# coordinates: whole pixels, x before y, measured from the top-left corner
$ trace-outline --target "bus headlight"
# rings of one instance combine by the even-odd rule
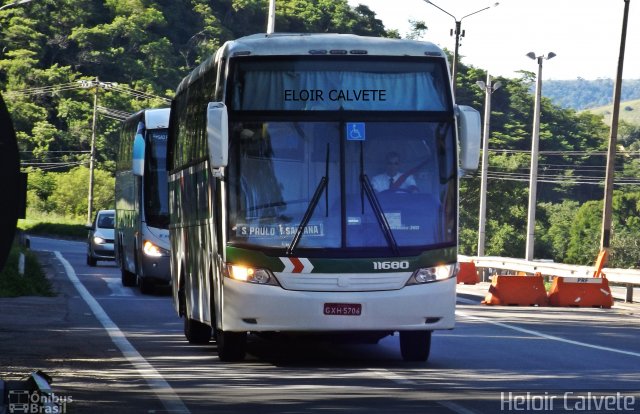
[[[94,236],[93,238],[93,242],[96,244],[105,244],[106,242],[107,241],[103,238],[98,236]]]
[[[168,256],[169,252],[167,250],[160,247],[150,241],[146,240],[145,239],[143,246],[143,250],[144,254],[148,256],[157,257]]]
[[[457,265],[453,264],[451,265],[442,265],[433,267],[417,269],[412,275],[407,282],[406,285],[414,285],[428,283],[446,279],[450,278],[454,276]]]
[[[229,264],[227,268],[226,276],[232,279],[249,283],[279,286],[273,274],[267,269],[256,268],[240,265],[235,265]]]

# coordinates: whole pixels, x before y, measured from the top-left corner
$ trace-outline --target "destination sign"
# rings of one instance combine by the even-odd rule
[[[387,101],[387,91],[382,89],[358,89],[338,90],[334,89],[326,91],[319,89],[303,89],[299,90],[293,89],[284,89],[284,100],[288,102],[295,101],[293,102],[301,101],[305,102],[310,101],[318,101],[322,102],[327,101],[345,101],[368,102]]]
[[[298,226],[285,224],[269,225],[261,225],[239,224],[236,229],[236,235],[240,237],[254,237],[285,238],[292,237],[297,233]],[[324,236],[323,225],[321,224],[308,224],[303,231],[303,235],[308,236]]]

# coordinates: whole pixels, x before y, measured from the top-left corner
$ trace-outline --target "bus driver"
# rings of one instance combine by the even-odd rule
[[[397,191],[413,193],[419,191],[413,176],[410,172],[401,173],[399,170],[400,166],[400,155],[396,152],[388,152],[385,158],[386,161],[385,172],[374,176],[371,183],[376,192],[391,191]]]

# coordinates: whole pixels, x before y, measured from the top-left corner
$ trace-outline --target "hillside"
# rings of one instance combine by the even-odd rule
[[[620,106],[620,115],[619,119],[633,125],[640,126],[640,99],[630,101],[622,102]],[[611,122],[611,117],[613,109],[613,105],[607,105],[589,109],[588,112],[598,115],[604,115],[604,122],[609,126]]]
[[[544,80],[542,90],[543,96],[550,99],[555,104],[563,108],[579,110],[595,108],[612,104],[614,81],[611,79],[605,79],[587,80],[579,78],[575,80]],[[621,98],[622,101],[628,101],[640,99],[640,80],[624,80],[622,85]]]

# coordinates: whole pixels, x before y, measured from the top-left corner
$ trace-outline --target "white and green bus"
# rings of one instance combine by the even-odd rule
[[[118,156],[116,162],[115,197],[116,203],[114,245],[116,261],[121,270],[123,286],[139,286],[142,293],[151,293],[157,284],[167,286],[170,282],[169,236],[168,231],[169,219],[166,159],[169,117],[169,108],[142,110],[125,120],[121,128]]]
[[[432,43],[334,34],[260,34],[229,41],[181,82],[172,103],[168,150],[171,269],[175,310],[184,318],[185,337],[192,343],[206,343],[214,336],[220,360],[229,361],[244,359],[248,333],[305,333],[358,336],[369,342],[398,332],[403,359],[425,361],[429,355],[432,330],[453,329],[457,259],[459,170],[477,169],[480,141],[480,113],[454,104],[446,55]],[[375,185],[391,157],[401,161],[403,171],[390,188],[382,189]]]

